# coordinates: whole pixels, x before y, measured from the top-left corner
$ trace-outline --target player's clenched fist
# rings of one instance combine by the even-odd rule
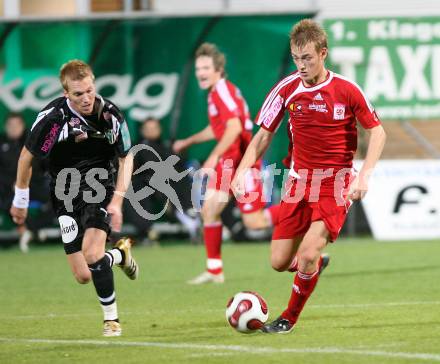
[[[27,208],[20,208],[13,206],[10,209],[10,213],[12,217],[12,219],[17,225],[21,225],[24,224],[25,221],[27,216]]]
[[[364,198],[368,190],[368,183],[366,178],[363,178],[359,176],[357,176],[350,185],[348,193],[346,197],[347,200],[360,200]]]
[[[178,153],[179,153],[185,149],[187,148],[187,143],[183,140],[177,140],[173,143],[172,148],[173,152]]]
[[[231,189],[237,199],[240,197],[245,195],[245,174],[242,172],[238,172],[235,176],[231,183]]]

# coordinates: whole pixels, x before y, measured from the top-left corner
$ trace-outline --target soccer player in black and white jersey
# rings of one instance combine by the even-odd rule
[[[51,186],[51,197],[54,209],[59,220],[63,243],[68,263],[77,282],[84,284],[92,280],[104,313],[104,336],[121,336],[121,330],[117,310],[112,267],[117,264],[130,279],[137,279],[138,267],[131,254],[132,241],[128,238],[120,239],[111,250],[105,252],[105,245],[111,229],[117,232],[122,228],[122,202],[130,180],[132,171],[131,141],[126,122],[118,108],[110,101],[96,94],[93,71],[89,65],[79,60],[72,60],[61,67],[60,80],[64,90],[64,96],[57,98],[48,104],[39,114],[32,127],[21,153],[18,165],[14,199],[10,211],[15,223],[22,225],[26,218],[29,199],[29,183],[32,171],[31,164],[33,158],[47,158],[52,181]],[[117,156],[120,169],[115,169],[114,162]]]

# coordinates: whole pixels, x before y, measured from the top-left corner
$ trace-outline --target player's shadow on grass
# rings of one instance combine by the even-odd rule
[[[170,339],[174,336],[180,339],[184,336],[191,338],[192,341],[212,339],[213,335],[213,330],[219,329],[230,328],[225,320],[220,319],[212,320],[201,320],[200,321],[192,320],[190,322],[184,323],[179,322],[178,327],[180,332],[176,332],[176,326],[170,322],[165,324],[158,322],[151,323],[147,335],[144,335],[145,338],[153,338],[158,339],[163,338]]]

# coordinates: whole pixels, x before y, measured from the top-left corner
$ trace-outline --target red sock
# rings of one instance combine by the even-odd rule
[[[213,223],[215,224],[204,225],[204,238],[206,251],[208,260],[211,259],[221,260],[222,231],[223,225],[220,223]],[[208,269],[209,273],[218,274],[222,272],[222,268],[216,268],[214,269]]]
[[[266,210],[270,217],[272,226],[276,225],[278,223],[279,213],[280,204],[276,204],[278,205],[273,205],[267,208]]]
[[[318,270],[311,274],[298,272],[295,276],[291,296],[288,305],[287,309],[281,314],[282,317],[288,319],[292,324],[296,323],[301,312],[304,306],[314,289],[316,285],[319,278]]]

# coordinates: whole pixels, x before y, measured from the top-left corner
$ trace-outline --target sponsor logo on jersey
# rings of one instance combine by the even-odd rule
[[[80,124],[80,119],[75,117],[72,117],[69,122],[68,122],[71,127],[74,127]]]
[[[323,98],[321,94],[319,92],[318,94],[314,96],[313,100],[316,101],[323,101]]]
[[[317,112],[326,113],[328,112],[327,107],[328,106],[324,103],[322,104],[314,103],[314,101],[311,105],[310,103],[308,107],[309,110],[313,110]]]
[[[337,103],[335,104],[334,105],[334,112],[333,119],[336,120],[343,120],[345,117],[345,105],[343,104]]]
[[[78,233],[78,225],[76,221],[70,216],[66,215],[62,215],[58,218],[59,222],[61,231],[62,241],[66,244],[72,242],[77,237]]]
[[[61,127],[57,124],[54,124],[51,129],[49,133],[45,136],[45,139],[43,144],[40,150],[46,153],[50,150],[55,143],[56,141],[58,131],[60,128]]]
[[[269,108],[264,114],[263,124],[267,127],[269,128],[272,123],[278,115],[283,105],[284,100],[279,94],[272,103]]]
[[[114,144],[116,142],[117,138],[117,136],[114,130],[106,130],[105,133],[105,135],[109,143],[110,144]]]
[[[294,102],[291,105],[290,103],[289,109],[294,113],[302,113],[302,105]]]

